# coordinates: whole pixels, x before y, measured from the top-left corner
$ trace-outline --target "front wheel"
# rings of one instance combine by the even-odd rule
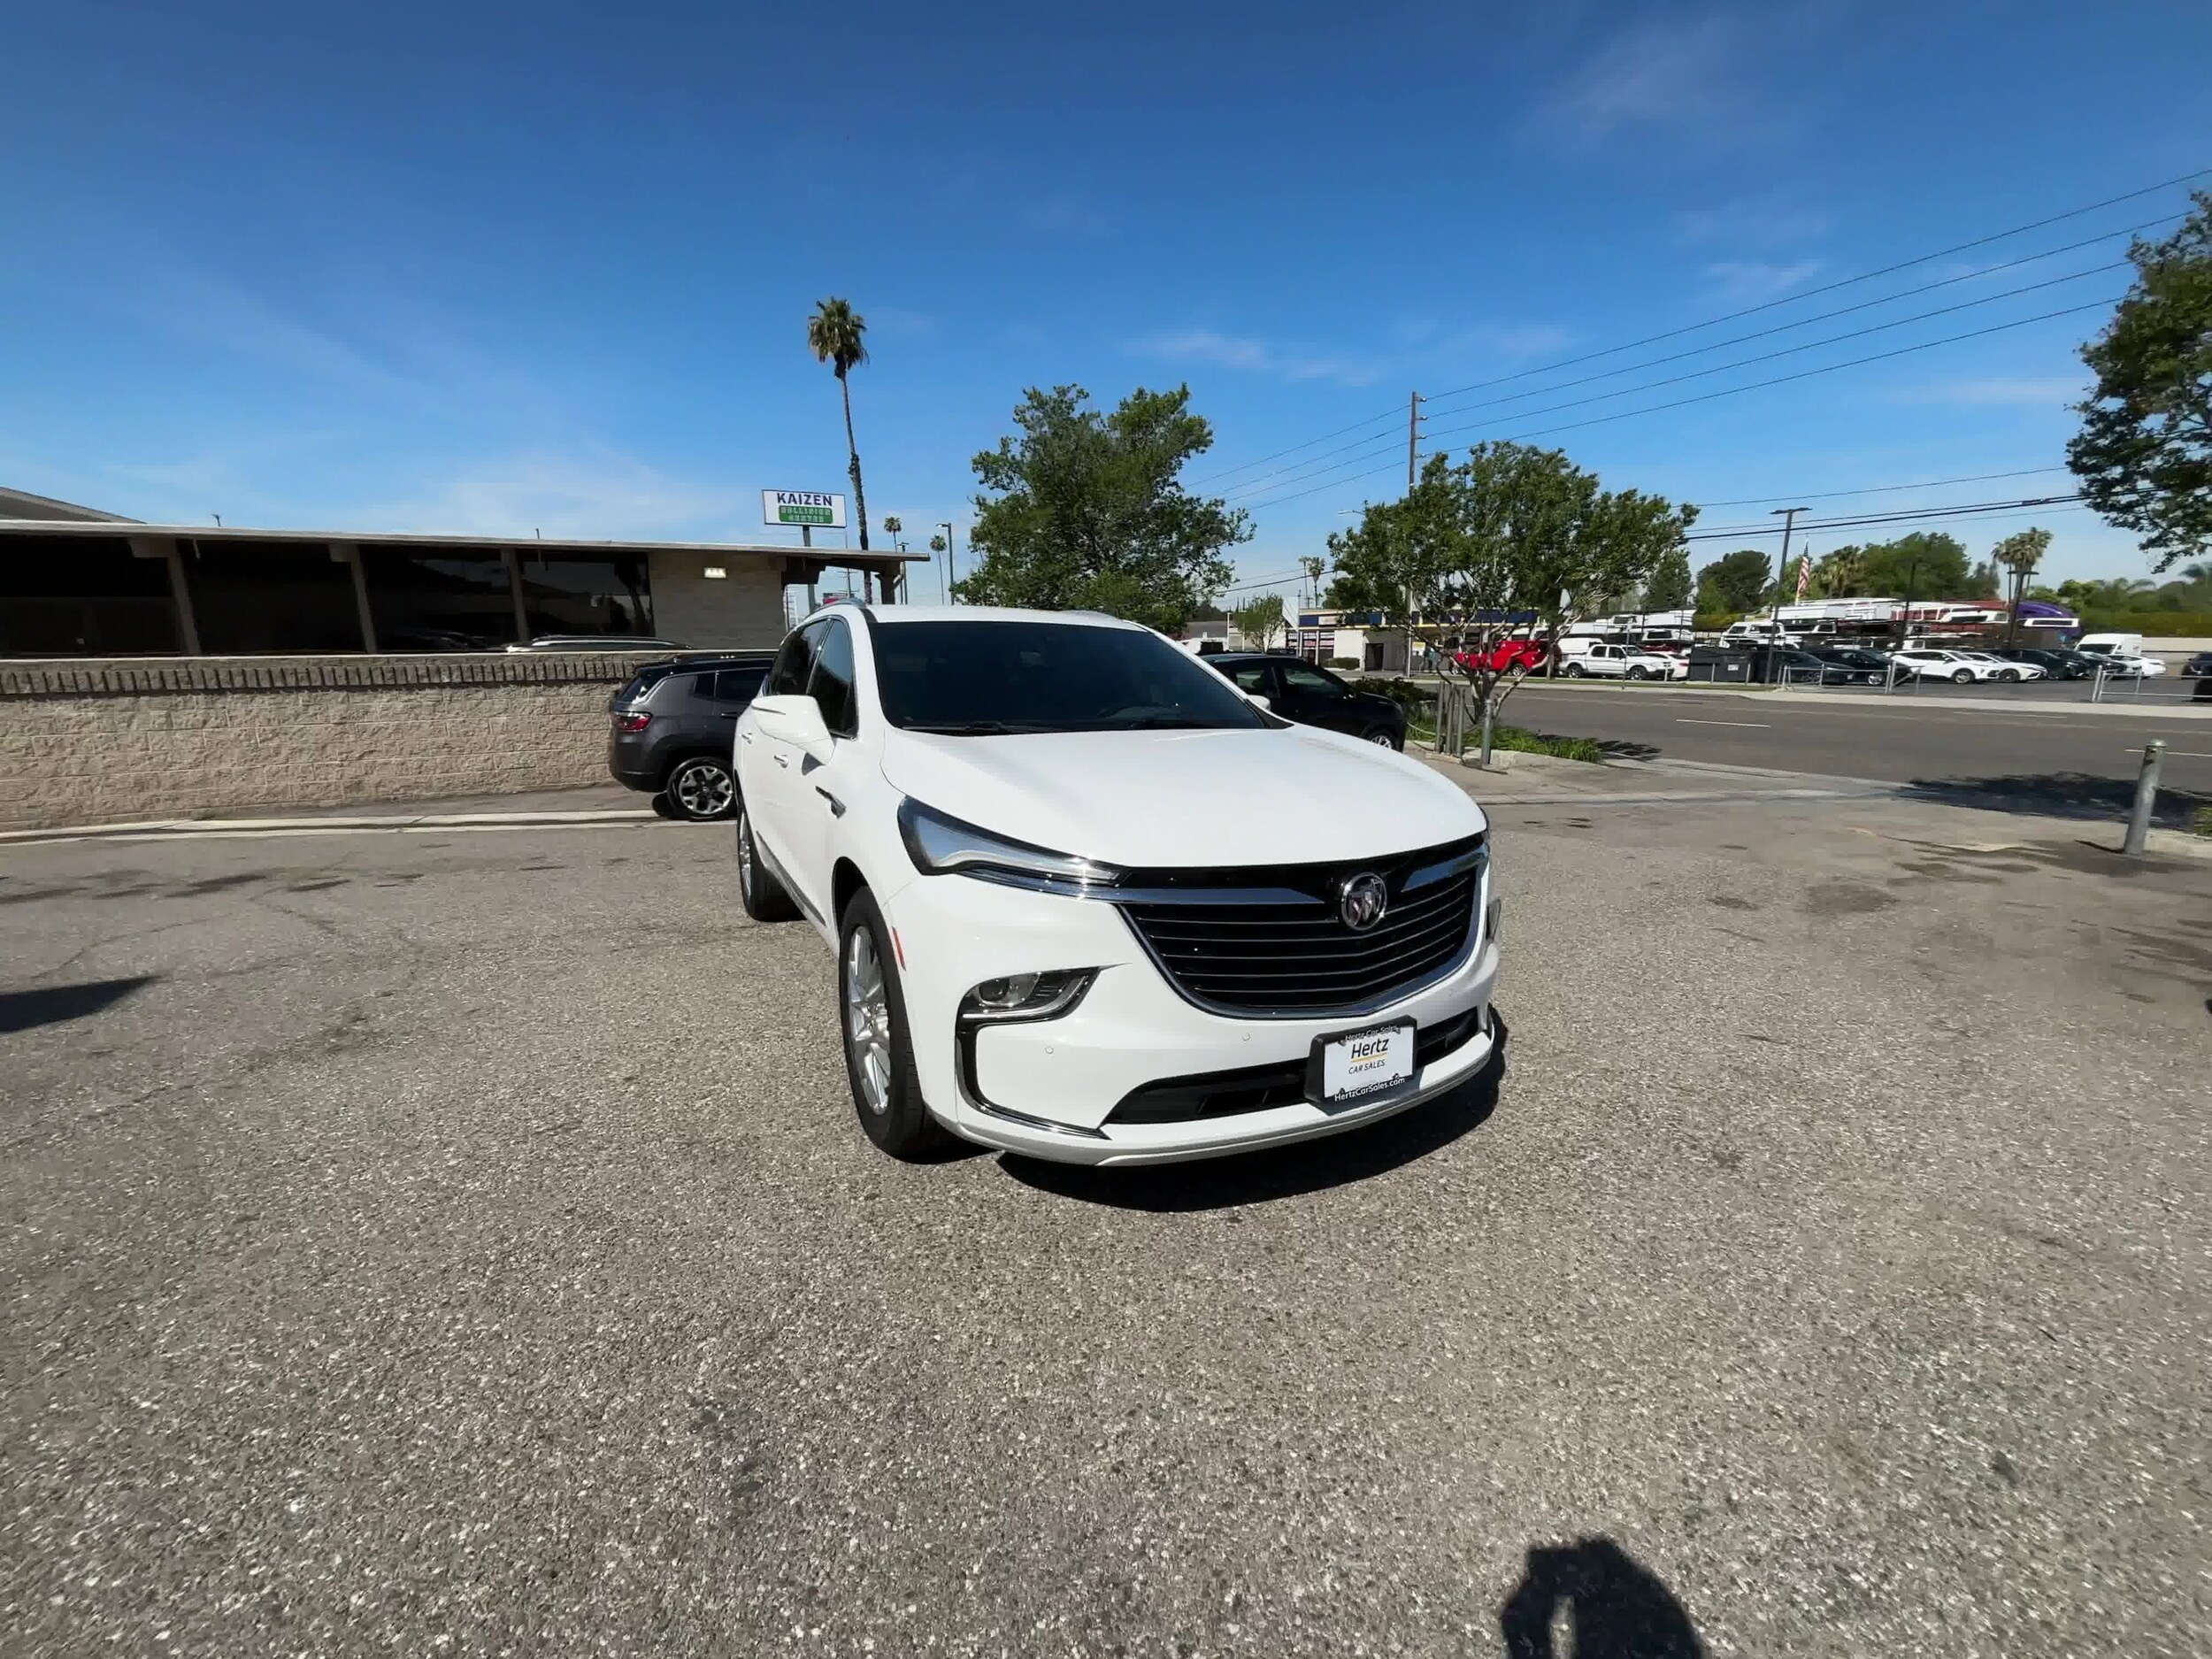
[[[692,822],[715,821],[728,817],[737,803],[737,788],[728,761],[711,757],[695,756],[680,762],[669,774],[665,793],[677,816]]]
[[[1632,680],[1642,680],[1647,677],[1647,671],[1640,665],[1633,665],[1629,668],[1626,674],[1626,678]]]
[[[736,826],[736,844],[741,903],[749,919],[765,923],[790,920],[796,915],[796,907],[780,883],[765,867],[755,841],[749,814],[741,803]]]
[[[2000,671],[1995,677],[2001,681],[2010,682],[2019,682],[2024,676],[2016,670]]]
[[[1584,677],[1585,670],[1580,664],[1570,663],[1564,669],[1563,673],[1565,678],[1577,679]]]
[[[914,1063],[913,1049],[890,933],[872,895],[864,888],[853,895],[843,914],[839,960],[839,1007],[849,1086],[861,1127],[873,1144],[890,1156],[905,1161],[922,1158],[941,1148],[949,1136],[926,1106]]]
[[[1402,739],[1396,732],[1386,726],[1377,726],[1363,733],[1363,741],[1394,750],[1402,750]]]
[[[1971,684],[1975,677],[1970,670],[1960,669],[1953,673],[1950,677],[1952,683],[1959,685]]]

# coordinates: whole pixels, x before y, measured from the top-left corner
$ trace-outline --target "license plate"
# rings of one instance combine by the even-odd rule
[[[1409,1079],[1414,1073],[1415,1025],[1409,1019],[1317,1041],[1319,1064],[1317,1098],[1321,1104],[1338,1104],[1381,1091]]]

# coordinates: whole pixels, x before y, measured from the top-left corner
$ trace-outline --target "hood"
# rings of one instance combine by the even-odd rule
[[[1463,838],[1486,827],[1484,814],[1458,787],[1417,761],[1381,747],[1310,727],[1087,733],[956,738],[892,730],[887,734],[883,772],[899,792],[987,830],[1046,848],[1126,866],[1229,866],[1345,861],[1375,857]]]

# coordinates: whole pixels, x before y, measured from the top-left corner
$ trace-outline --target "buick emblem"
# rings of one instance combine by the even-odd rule
[[[1340,915],[1345,926],[1353,932],[1363,932],[1372,928],[1382,920],[1387,907],[1386,886],[1381,877],[1372,872],[1363,872],[1343,879],[1339,887]]]

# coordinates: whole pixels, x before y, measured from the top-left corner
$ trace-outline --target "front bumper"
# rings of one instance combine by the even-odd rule
[[[1500,966],[1495,940],[1482,938],[1443,976],[1390,1004],[1355,1015],[1273,1019],[1217,1015],[1187,1002],[1156,966],[1118,909],[1108,902],[1033,893],[953,875],[909,881],[884,906],[902,957],[909,1027],[925,1096],[936,1114],[960,1135],[983,1144],[1051,1160],[1094,1164],[1148,1164],[1211,1156],[1334,1133],[1378,1121],[1457,1087],[1488,1064],[1496,1041],[1487,1013]],[[1474,1033],[1385,1094],[1331,1109],[1299,1101],[1175,1122],[1123,1122],[1114,1110],[1148,1084],[1305,1062],[1316,1040],[1409,1018],[1425,1033],[1472,1010]],[[1068,1013],[1050,1020],[985,1025],[973,1030],[964,1055],[956,1023],[959,1000],[969,987],[995,976],[1075,968],[1099,970],[1087,995]],[[1474,902],[1479,919],[1489,903],[1492,879],[1486,872]]]

